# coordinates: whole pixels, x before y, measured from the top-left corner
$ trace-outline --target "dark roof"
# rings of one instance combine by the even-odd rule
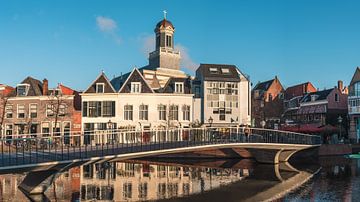
[[[112,79],[110,82],[116,91],[117,92],[118,92],[124,83],[127,79],[131,72],[129,72],[125,74]]]
[[[315,101],[326,100],[328,96],[334,89],[334,88],[326,90],[325,90],[309,93],[304,96],[300,102],[310,102],[311,100],[311,96],[313,95],[317,95],[317,99],[316,97]]]
[[[288,87],[285,91],[285,99],[292,99],[293,97],[302,96],[307,93],[308,93],[315,91],[317,91],[311,82],[306,82],[304,83],[303,83]],[[311,88],[315,89],[312,91]]]
[[[29,76],[30,77],[25,78],[21,83],[22,84],[29,84],[29,89],[27,95],[28,96],[41,96],[43,91],[43,87],[42,82]]]
[[[154,92],[149,85],[142,75],[140,71],[136,68],[134,68],[132,72],[130,74],[125,81],[122,81],[123,84],[121,86],[119,92],[122,93],[130,93],[131,91],[131,82],[140,82],[141,84],[141,93],[152,93]]]
[[[256,85],[253,90],[260,90],[267,91],[271,85],[274,81],[276,79],[271,79],[273,80],[264,81],[266,82],[261,82]]]
[[[176,82],[180,82],[184,83],[184,94],[191,94],[191,78],[187,77],[189,78],[170,78],[165,85],[164,88],[159,91],[159,92],[168,93],[174,93],[175,91],[175,84]]]
[[[165,27],[170,26],[174,29],[174,28],[173,24],[169,21],[165,19],[162,20],[156,24],[156,29],[160,28],[161,26]]]
[[[96,79],[88,88],[84,93],[95,93],[96,91],[96,84],[99,83],[104,83],[104,93],[114,93],[115,91],[113,87],[104,73],[103,71]]]
[[[235,65],[217,64],[200,64],[199,68],[196,71],[196,76],[201,78],[202,76],[203,80],[210,81],[231,81],[238,82],[240,81],[240,77],[238,69]],[[222,69],[227,69],[230,71],[227,73],[223,72]],[[209,71],[212,69],[217,70],[215,71]]]

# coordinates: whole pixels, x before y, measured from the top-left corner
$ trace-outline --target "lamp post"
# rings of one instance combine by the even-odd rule
[[[261,127],[264,128],[266,124],[266,123],[263,119],[260,123]]]
[[[343,119],[340,115],[337,119],[339,124],[339,134],[340,132],[339,136],[341,136],[338,138],[342,139],[342,123]]]
[[[107,143],[110,143],[108,142],[110,138],[109,139],[112,127],[112,123],[110,119],[107,124],[108,132],[107,139]]]
[[[210,116],[208,120],[208,122],[211,129],[213,122],[213,118]]]

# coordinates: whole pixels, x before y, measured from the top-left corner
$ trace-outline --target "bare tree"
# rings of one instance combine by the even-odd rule
[[[5,94],[4,92],[0,92],[0,113],[1,111],[0,116],[0,134],[2,138],[3,136],[3,124],[5,119],[6,113],[6,106],[8,103],[8,99],[10,98],[9,94]]]
[[[59,117],[64,116],[66,116],[68,112],[68,104],[67,102],[68,96],[64,95],[60,90],[59,87],[58,89],[52,90],[51,89],[50,94],[48,97],[48,102],[46,107],[47,113],[50,113],[50,116],[54,117],[54,124],[55,124],[53,129],[55,129],[55,134],[57,129]],[[60,130],[59,133],[61,130],[60,128]]]

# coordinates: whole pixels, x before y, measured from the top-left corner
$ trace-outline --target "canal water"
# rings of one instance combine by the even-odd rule
[[[26,194],[18,188],[28,173],[17,173],[0,175],[0,201],[130,201],[222,201],[303,201],[360,201],[360,160],[341,157],[332,157],[330,158],[321,158],[315,162],[287,163],[274,166],[270,165],[258,164],[252,160],[224,159],[185,160],[175,159],[134,160],[119,162],[109,162],[81,165],[70,169],[60,174],[48,177],[49,186],[45,194],[32,195]]]

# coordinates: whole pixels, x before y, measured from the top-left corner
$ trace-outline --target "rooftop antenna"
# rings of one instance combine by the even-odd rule
[[[163,11],[164,15],[164,19],[166,19],[167,15],[167,11],[165,10]]]

